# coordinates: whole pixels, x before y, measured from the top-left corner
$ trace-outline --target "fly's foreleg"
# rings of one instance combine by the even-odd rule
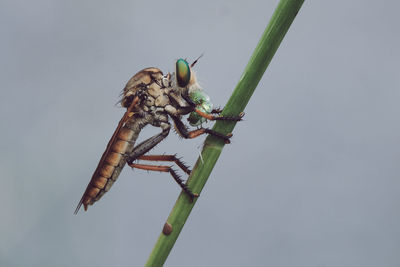
[[[229,134],[225,135],[208,128],[202,128],[191,131],[188,131],[187,127],[184,125],[180,118],[173,116],[171,116],[175,124],[178,134],[182,136],[183,138],[190,139],[194,138],[206,133],[215,136],[224,140],[226,144],[230,144],[230,139],[232,136],[232,134]]]
[[[213,109],[211,112],[211,114],[218,114],[222,113],[223,110],[219,108],[215,108],[217,109]]]
[[[237,116],[225,116],[209,114],[201,111],[197,109],[193,110],[202,117],[206,118],[208,120],[217,120],[236,121],[241,121],[244,115],[244,112],[239,113],[239,115]],[[222,112],[222,110],[218,109],[214,110],[210,113],[216,113],[218,114]]]

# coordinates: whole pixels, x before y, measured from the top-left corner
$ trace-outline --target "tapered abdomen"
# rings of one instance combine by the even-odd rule
[[[76,214],[83,204],[85,211],[91,205],[102,197],[111,187],[117,179],[127,160],[127,155],[131,154],[136,140],[140,131],[153,117],[144,116],[145,113],[140,105],[141,100],[138,96],[149,91],[160,93],[156,95],[162,95],[160,91],[162,89],[159,84],[162,84],[163,73],[158,68],[146,68],[134,75],[128,82],[123,91],[123,97],[121,101],[121,106],[128,108],[123,117],[120,121],[117,128],[112,136],[88,185],[75,211]],[[141,113],[140,117],[137,113]]]
[[[106,150],[103,154],[99,163],[75,212],[77,212],[82,204],[83,204],[85,210],[91,205],[102,197],[111,187],[116,180],[126,163],[127,157],[126,157],[132,150],[139,133],[132,125],[126,124],[116,131],[108,144]]]

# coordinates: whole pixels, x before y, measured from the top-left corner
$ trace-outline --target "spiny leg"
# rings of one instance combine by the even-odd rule
[[[144,164],[130,163],[128,165],[133,168],[136,168],[151,171],[169,172],[172,176],[174,179],[186,194],[193,200],[194,198],[200,196],[196,193],[193,193],[184,182],[177,173],[173,170],[171,166],[161,166],[163,165],[157,166]]]
[[[191,138],[195,138],[201,135],[206,133],[220,138],[224,140],[226,144],[228,144],[230,143],[230,139],[232,136],[232,134],[229,134],[225,135],[208,128],[202,128],[198,129],[190,131],[187,132],[187,137],[185,138],[193,139]]]
[[[237,116],[225,116],[209,114],[201,111],[197,109],[193,110],[202,117],[203,117],[209,120],[218,120],[237,121],[241,121],[244,115],[244,112],[239,113],[239,115]],[[218,114],[223,111],[218,109],[217,110],[213,110],[212,113],[216,113]]]
[[[177,166],[181,168],[183,171],[189,175],[190,175],[191,171],[188,166],[184,165],[186,164],[180,160],[181,159],[175,156],[177,155],[141,155],[143,156],[139,156],[137,159],[141,160],[156,161],[162,161],[175,162]]]
[[[127,161],[128,165],[134,168],[142,169],[146,170],[155,171],[169,172],[177,183],[178,183],[185,193],[188,194],[191,199],[198,196],[198,194],[193,194],[184,182],[174,170],[169,166],[158,166],[142,164],[132,163],[137,159],[147,160],[170,161],[175,161],[178,166],[182,168],[185,172],[189,174],[190,172],[189,168],[181,162],[178,158],[174,158],[175,156],[166,155],[166,157],[149,155],[145,156],[144,154],[146,153],[163,140],[168,134],[171,126],[167,123],[162,123],[161,126],[164,130],[162,132],[144,141],[135,147],[132,152],[128,156]],[[154,158],[157,157],[157,159]]]
[[[218,114],[222,113],[223,110],[219,108],[216,108],[212,110],[211,113],[212,114]]]
[[[232,134],[225,135],[208,128],[202,128],[191,131],[188,131],[187,127],[184,125],[180,118],[179,118],[175,116],[171,116],[175,124],[178,134],[182,136],[183,138],[190,139],[197,137],[200,135],[207,133],[220,138],[223,139],[228,145],[231,141],[229,140],[232,136]]]
[[[132,152],[128,155],[127,156],[127,161],[128,163],[132,163],[134,161],[139,157],[144,155],[145,154],[153,148],[164,139],[168,136],[170,129],[170,124],[168,123],[164,123],[164,122],[160,125],[163,130],[162,132],[147,139],[135,147]]]

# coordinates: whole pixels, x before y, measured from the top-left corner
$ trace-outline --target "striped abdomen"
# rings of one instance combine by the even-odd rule
[[[77,208],[76,212],[78,211],[80,206],[83,204],[85,210],[87,210],[88,205],[91,205],[102,197],[111,187],[118,177],[126,162],[126,155],[130,153],[132,150],[139,133],[137,127],[133,127],[129,124],[125,124],[112,137],[97,167]]]
[[[126,163],[126,156],[132,152],[134,145],[140,131],[152,118],[148,116],[143,117],[143,111],[140,117],[134,114],[142,110],[143,107],[140,107],[140,101],[139,92],[146,93],[150,90],[152,92],[160,93],[163,75],[160,69],[154,68],[146,68],[134,75],[128,82],[123,92],[123,97],[121,101],[121,106],[128,108],[123,117],[120,121],[117,128],[112,136],[88,185],[75,211],[76,214],[82,205],[86,211],[89,204],[91,205],[102,197],[111,187],[118,177],[122,169]]]

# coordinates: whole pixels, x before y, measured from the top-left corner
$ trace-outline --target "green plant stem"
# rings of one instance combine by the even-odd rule
[[[278,5],[273,14],[271,19],[248,63],[232,95],[224,108],[222,115],[236,115],[243,111],[270,62],[294,19],[305,0],[280,0]],[[162,232],[145,266],[162,266],[167,258],[181,231],[196,201],[190,202],[186,194],[181,193],[167,220],[172,227],[172,231],[168,236]],[[221,140],[212,136],[208,136],[205,141],[203,149],[201,153],[203,157],[198,159],[192,172],[188,180],[188,186],[196,193],[200,193],[204,186],[213,168],[221,153],[225,143]],[[231,133],[237,122],[217,121],[212,129],[224,134]]]

